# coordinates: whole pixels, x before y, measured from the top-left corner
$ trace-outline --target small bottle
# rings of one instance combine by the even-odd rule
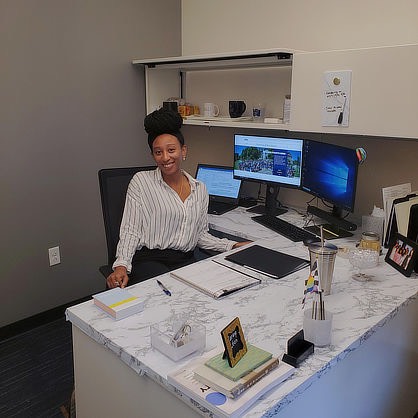
[[[291,100],[291,96],[286,94],[283,107],[283,123],[289,123],[290,121],[290,114]]]

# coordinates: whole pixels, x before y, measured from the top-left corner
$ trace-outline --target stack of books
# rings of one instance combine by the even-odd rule
[[[256,383],[269,373],[279,366],[279,358],[273,358],[272,354],[266,351],[252,345],[248,345],[248,351],[238,363],[234,367],[230,367],[227,360],[223,357],[223,353],[218,354],[208,360],[193,371],[196,379],[205,384],[231,398],[236,398],[247,389]]]
[[[269,353],[252,345],[248,345],[248,351],[233,369],[229,365],[227,360],[222,358],[223,354],[217,349],[210,351],[204,358],[196,359],[180,369],[168,375],[168,381],[182,393],[191,398],[201,406],[217,416],[232,418],[241,416],[247,410],[262,396],[271,389],[284,381],[294,373],[294,367],[274,357]]]

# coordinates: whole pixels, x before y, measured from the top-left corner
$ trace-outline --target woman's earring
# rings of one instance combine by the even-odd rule
[[[183,161],[187,160],[186,159],[186,156],[183,156]]]

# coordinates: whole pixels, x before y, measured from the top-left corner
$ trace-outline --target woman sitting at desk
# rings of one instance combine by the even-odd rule
[[[107,277],[107,286],[110,288],[127,286],[129,280],[132,284],[172,270],[195,261],[193,251],[196,246],[217,251],[226,251],[247,244],[247,242],[237,242],[212,236],[208,231],[207,213],[209,198],[205,185],[193,178],[181,168],[181,162],[186,159],[187,150],[181,130],[182,118],[177,112],[160,109],[146,116],[144,126],[148,136],[148,143],[157,166],[156,170],[139,172],[132,178],[127,191],[124,212],[120,229],[120,239],[117,247],[116,260],[113,265],[114,272]]]

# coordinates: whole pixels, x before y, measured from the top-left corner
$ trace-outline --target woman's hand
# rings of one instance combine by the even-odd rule
[[[123,288],[127,285],[129,278],[127,274],[127,268],[123,266],[119,266],[115,268],[114,272],[109,275],[106,281],[107,283],[108,288],[113,289],[111,288],[119,287]]]
[[[233,247],[233,249],[238,248],[242,246],[247,245],[253,242],[251,241],[246,241],[242,242],[237,242],[233,245],[232,249]]]

